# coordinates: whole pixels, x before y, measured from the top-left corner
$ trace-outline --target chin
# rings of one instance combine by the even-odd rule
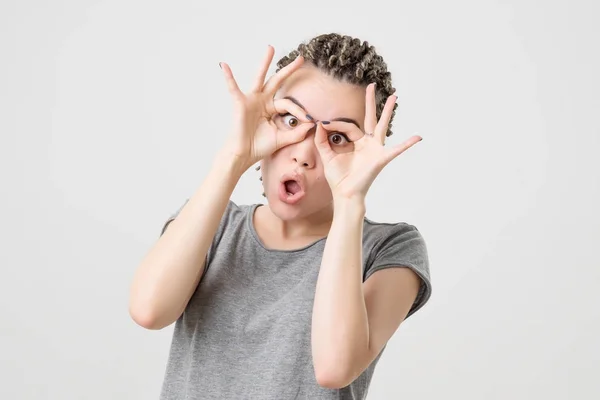
[[[306,213],[306,208],[301,204],[297,204],[292,206],[284,203],[275,195],[272,200],[268,198],[269,207],[272,213],[277,216],[280,220],[287,221],[302,218]]]

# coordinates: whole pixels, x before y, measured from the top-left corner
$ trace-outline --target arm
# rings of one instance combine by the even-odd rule
[[[247,168],[285,146],[302,141],[314,124],[301,108],[288,99],[273,99],[285,79],[302,65],[304,59],[300,56],[279,71],[265,82],[265,78],[274,54],[274,50],[270,45],[251,94],[247,95],[241,92],[230,68],[225,62],[219,64],[223,71],[229,91],[234,101],[234,113],[233,128],[224,148],[216,157],[213,167],[201,186],[182,209],[177,217],[145,257],[136,271],[131,289],[129,310],[132,317],[138,324],[149,329],[160,329],[176,321],[184,311],[202,276],[206,256],[235,186]],[[291,113],[304,122],[293,128],[276,123],[273,117],[282,113]]]
[[[142,327],[149,329],[162,329],[177,320],[183,312],[198,284],[205,267],[205,258],[235,186],[246,169],[244,164],[225,154],[218,154],[209,173],[202,184],[182,209],[177,218],[170,223],[168,228],[146,255],[136,270],[130,292],[129,312],[133,320]]]
[[[365,208],[363,200],[343,200],[335,199],[334,216],[325,247],[315,295],[312,324],[312,349],[315,372],[317,380],[321,386],[332,388],[345,387],[358,377],[376,357],[407,315],[417,295],[419,287],[419,280],[416,274],[407,268],[390,268],[376,272],[364,284],[362,280],[362,231]]]

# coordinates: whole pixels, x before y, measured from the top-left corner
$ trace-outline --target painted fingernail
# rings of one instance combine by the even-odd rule
[[[325,125],[330,124],[330,121],[321,121],[321,123]]]
[[[223,63],[219,62],[219,66],[222,70],[222,65],[221,64]]]
[[[314,121],[314,119],[311,115],[307,114],[306,113],[306,118],[310,121]]]

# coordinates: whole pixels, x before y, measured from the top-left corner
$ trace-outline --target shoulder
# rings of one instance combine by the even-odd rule
[[[410,241],[414,245],[425,246],[425,240],[419,229],[415,225],[405,222],[378,222],[365,217],[363,227],[363,234],[365,245],[369,245],[370,250],[375,251],[379,248],[386,245],[391,240]]]
[[[377,263],[381,263],[383,259],[392,261],[398,260],[413,264],[412,266],[417,267],[425,273],[429,274],[429,262],[427,246],[424,238],[420,231],[415,225],[404,222],[378,222],[365,218],[364,229],[364,246],[369,255],[370,264]]]

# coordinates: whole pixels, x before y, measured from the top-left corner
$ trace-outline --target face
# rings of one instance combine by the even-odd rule
[[[284,147],[262,161],[261,166],[264,190],[272,212],[283,220],[306,218],[332,210],[332,194],[324,175],[322,163],[314,142],[315,127],[308,132],[303,141]],[[305,64],[286,80],[275,98],[288,98],[296,103],[317,121],[353,120],[362,130],[365,116],[365,88],[360,86],[340,81],[327,75],[311,65]],[[290,173],[298,173],[303,181],[304,195],[297,203],[291,204],[280,199],[281,181],[283,176]],[[347,152],[353,150],[353,144],[341,133],[329,132],[329,142],[335,152]],[[293,128],[298,122],[292,115],[277,116],[277,123],[283,131]]]

